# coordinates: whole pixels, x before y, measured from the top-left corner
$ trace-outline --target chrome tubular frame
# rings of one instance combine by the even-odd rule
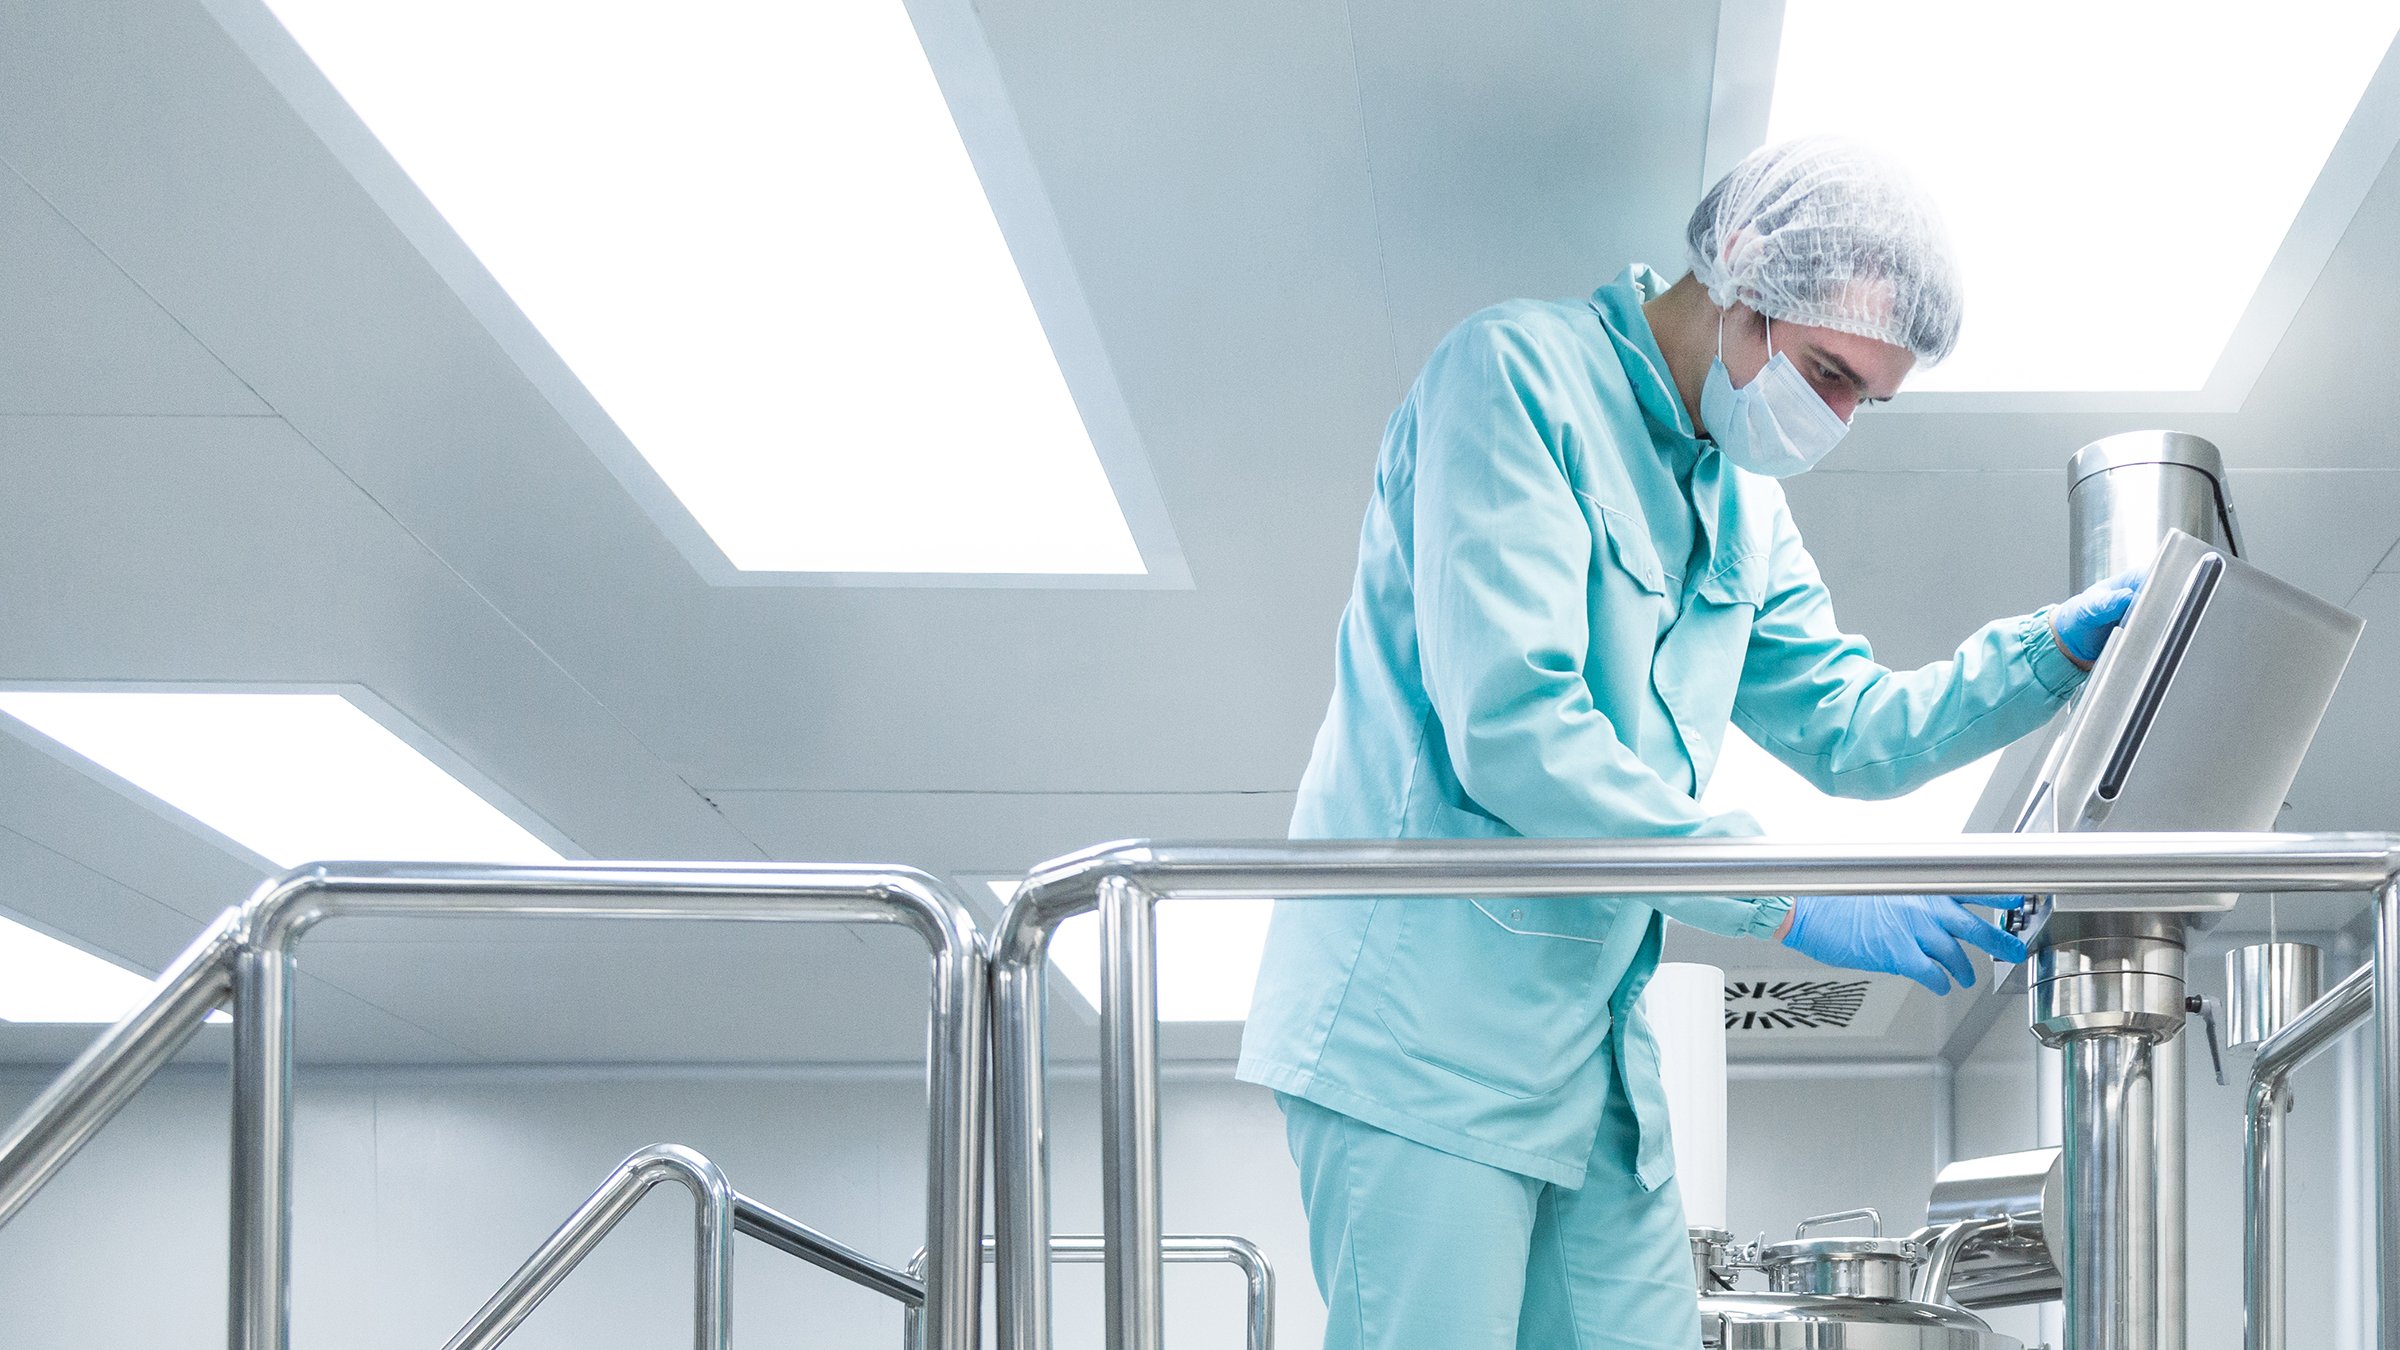
[[[922,1276],[923,1248],[908,1271],[895,1270],[738,1192],[734,1197],[734,1230],[902,1304],[913,1319],[926,1302],[926,1289]]]
[[[671,1180],[691,1190],[696,1208],[694,1319],[694,1350],[726,1350],[730,1321],[730,1261],[736,1196],[724,1173],[705,1157],[682,1146],[658,1143],[627,1157],[590,1196],[447,1343],[444,1350],[491,1350],[507,1337],[653,1187]]]
[[[500,916],[625,920],[698,920],[897,924],[925,940],[932,955],[928,1225],[926,1327],[937,1350],[972,1350],[979,1335],[981,1206],[987,975],[984,947],[969,911],[939,881],[914,870],[890,867],[669,864],[572,864],[521,866],[356,863],[310,865],[269,881],[244,905],[236,980],[230,1350],[288,1350],[295,947],[301,935],[330,918]]]
[[[1000,1350],[1049,1350],[1048,1128],[1043,1078],[1045,970],[1049,938],[1063,919],[1096,909],[1102,914],[1103,1208],[1110,1350],[1162,1350],[1161,1256],[1155,927],[1149,915],[1158,899],[1433,897],[1545,898],[1614,894],[1820,895],[1921,893],[2086,895],[2290,890],[2377,891],[2378,1163],[2388,1177],[2400,1107],[2400,837],[2379,835],[2167,834],[1994,835],[1908,845],[1797,843],[1771,840],[1302,842],[1251,846],[1114,844],[1070,856],[1037,869],[1014,895],[993,942]],[[2400,1247],[2400,1186],[2378,1186],[2378,1271],[2388,1269]],[[2380,1350],[2400,1350],[2400,1279],[2378,1279]]]
[[[2286,1145],[2284,1119],[2289,1107],[2288,1080],[2291,1073],[2326,1049],[2375,1011],[2373,966],[2362,966],[2312,1003],[2279,1032],[2260,1044],[2251,1072],[2246,1119],[2247,1184],[2244,1227],[2246,1344],[2247,1350],[2282,1350],[2285,1343],[2286,1275],[2285,1176]]]
[[[894,1270],[736,1191],[721,1170],[706,1157],[681,1145],[653,1144],[626,1158],[583,1205],[568,1218],[446,1345],[444,1350],[494,1350],[654,1186],[669,1181],[681,1182],[696,1201],[695,1286],[695,1350],[725,1350],[730,1332],[732,1236],[742,1233],[903,1303],[914,1326],[925,1299],[925,1283],[915,1274]]]
[[[1245,1350],[1274,1350],[1275,1275],[1263,1253],[1250,1240],[1232,1235],[1169,1235],[1161,1239],[1161,1256],[1164,1263],[1224,1263],[1234,1265],[1244,1274],[1246,1289]],[[1054,1235],[1048,1244],[1052,1264],[1084,1264],[1104,1262],[1106,1251],[1105,1239],[1095,1235]],[[918,1350],[920,1345],[914,1309],[904,1316],[903,1350]],[[988,1236],[983,1243],[987,1260],[995,1257],[996,1241]],[[914,1271],[925,1255],[921,1250],[909,1268]]]

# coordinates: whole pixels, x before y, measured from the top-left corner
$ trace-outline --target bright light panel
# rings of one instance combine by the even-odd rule
[[[1192,901],[1168,899],[1157,904],[1159,1011],[1161,1022],[1239,1022],[1246,1019],[1272,910],[1273,901]],[[1100,1005],[1100,950],[1098,914],[1083,914],[1064,921],[1053,934],[1050,946],[1051,963],[1094,1010]],[[1002,904],[1011,897],[1016,881],[986,882]]]
[[[1786,0],[1768,139],[1830,130],[1876,143],[1908,163],[1942,204],[1964,274],[1967,302],[1963,340],[1952,359],[1911,382],[1912,390],[2187,391],[2201,390],[2400,25],[2400,0],[2314,3],[2281,15],[2218,0],[2036,0],[2004,5],[1926,3],[1922,0]]]
[[[0,1021],[19,1023],[113,1023],[137,1006],[150,992],[151,980],[23,924],[0,917]],[[211,1021],[227,1021],[221,1013],[211,1015]]]
[[[769,571],[1142,573],[1143,564],[901,0],[692,0],[669,6],[620,0],[268,0],[272,10],[738,568]]]
[[[1854,842],[1911,842],[1960,834],[1999,761],[1997,752],[1944,775],[1903,796],[1873,801],[1838,798],[1825,794],[1763,750],[1736,728],[1728,728],[1717,766],[1701,800],[1709,811],[1746,810],[1758,820],[1767,835],[1780,838]]]
[[[281,867],[325,859],[505,862],[556,861],[560,855],[339,694],[112,691],[0,691],[0,711]]]

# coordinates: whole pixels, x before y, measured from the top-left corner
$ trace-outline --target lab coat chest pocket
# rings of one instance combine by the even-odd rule
[[[1753,623],[1766,588],[1766,560],[1763,554],[1746,554],[1713,566],[1688,595],[1684,610],[1661,644],[1656,665],[1657,686],[1676,723],[1698,783],[1705,784],[1710,777],[1737,692]]]
[[[1578,490],[1577,498],[1596,540],[1594,609],[1607,613],[1610,599],[1637,594],[1647,599],[1647,608],[1665,604],[1668,595],[1665,575],[1645,529],[1626,513],[1607,506]]]

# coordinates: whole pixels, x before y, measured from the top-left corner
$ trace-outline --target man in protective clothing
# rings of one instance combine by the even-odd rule
[[[1673,283],[1636,265],[1583,301],[1504,303],[1470,317],[1441,342],[1385,431],[1351,596],[1338,629],[1335,692],[1299,791],[1294,838],[1678,838],[1758,834],[1755,820],[1699,805],[1729,723],[1827,793],[1896,796],[2041,727],[2077,686],[2139,586],[2127,576],[2034,614],[1987,623],[1942,663],[1893,672],[1841,629],[1778,483],[1831,451],[1858,406],[1891,398],[1914,367],[1948,355],[1960,331],[1961,289],[1935,210],[1907,177],[1860,146],[1818,137],[1756,151],[1705,196],[1687,226],[1689,273]],[[1278,904],[1244,1041],[1238,1076],[1276,1090],[1301,1178],[1331,1350],[1689,1349],[1698,1344],[1696,1297],[1654,1043],[1634,1011],[1669,918],[1720,934],[1777,939],[1825,963],[1913,977],[1938,994],[1976,979],[1969,946],[2012,961],[2025,955],[2014,937],[1954,897],[1651,897],[1526,901],[1314,901]]]

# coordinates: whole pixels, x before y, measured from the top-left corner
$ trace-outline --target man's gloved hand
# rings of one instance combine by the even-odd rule
[[[2098,657],[2111,634],[2123,620],[2147,578],[2147,565],[2118,574],[2094,585],[2053,607],[2050,616],[2054,633],[2062,650],[2080,667],[2088,670]]]
[[[1962,988],[1976,984],[1974,965],[1964,946],[1969,942],[2002,961],[2021,962],[2028,956],[2023,941],[1968,909],[1969,904],[2010,910],[2022,907],[2022,896],[1875,896],[1853,897],[1798,896],[1783,937],[1783,943],[1821,962],[1846,968],[1901,975],[1918,981],[1938,996],[1949,992],[1953,977]]]

